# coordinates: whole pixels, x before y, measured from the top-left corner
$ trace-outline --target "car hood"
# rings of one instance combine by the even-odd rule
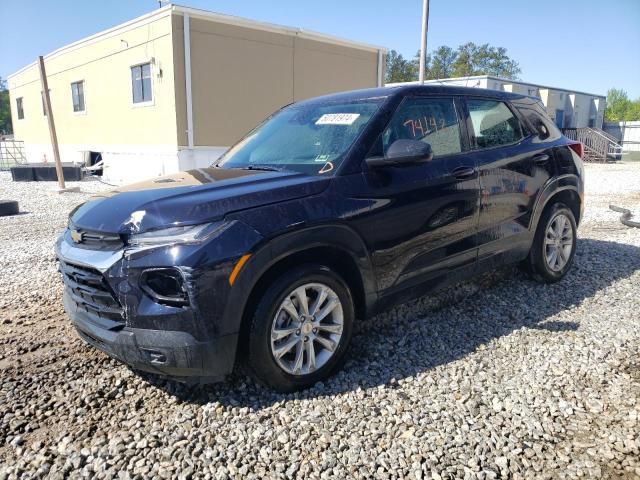
[[[204,168],[179,173],[125,186],[97,195],[77,208],[71,215],[71,220],[75,228],[112,233],[138,233],[165,227],[203,223],[217,220],[232,212],[295,199],[320,193],[328,184],[331,178],[314,176],[288,171],[278,172],[251,170]]]

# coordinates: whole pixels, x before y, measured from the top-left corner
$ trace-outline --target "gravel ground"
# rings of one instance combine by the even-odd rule
[[[67,212],[91,193],[108,187],[97,182],[81,182],[82,193],[54,195],[55,184],[12,183],[6,173],[0,174],[0,198],[18,199],[24,214],[0,220],[0,478],[32,477],[287,478],[640,478],[640,230],[622,226],[607,204],[614,203],[640,213],[640,163],[587,166],[587,203],[574,269],[559,285],[547,286],[531,282],[513,268],[504,269],[440,293],[401,306],[359,327],[344,370],[327,382],[301,394],[277,395],[236,374],[223,384],[191,388],[152,376],[142,377],[84,344],[76,335],[61,309],[61,287],[53,256],[54,239],[66,223]]]

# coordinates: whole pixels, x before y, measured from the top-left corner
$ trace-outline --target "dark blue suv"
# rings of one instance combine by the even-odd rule
[[[343,362],[355,320],[364,320],[380,310],[504,264],[519,262],[540,282],[558,282],[572,266],[583,203],[582,145],[563,137],[536,98],[496,91],[438,86],[405,86],[339,93],[283,107],[247,135],[210,168],[188,171],[115,190],[77,207],[56,247],[65,286],[64,306],[83,340],[133,367],[187,381],[210,381],[222,378],[241,362],[262,382],[282,392],[305,388],[330,375]]]

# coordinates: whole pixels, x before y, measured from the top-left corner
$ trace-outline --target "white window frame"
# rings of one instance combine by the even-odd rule
[[[71,95],[71,101],[72,113],[75,115],[86,115],[87,113],[86,93],[86,89],[85,87],[86,83],[84,79],[81,79],[73,81],[70,83]],[[75,111],[73,107],[73,85],[78,83],[82,83],[83,91],[83,97],[84,109],[79,111]]]
[[[154,62],[149,59],[136,63],[129,66],[129,87],[131,90],[131,106],[134,108],[142,108],[152,106],[154,106],[156,97],[155,93],[154,78]],[[151,100],[143,102],[134,102],[132,69],[136,67],[140,67],[149,63],[150,68],[151,90]]]

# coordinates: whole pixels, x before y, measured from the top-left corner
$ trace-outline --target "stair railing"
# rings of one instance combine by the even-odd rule
[[[598,129],[586,127],[582,128],[566,128],[562,129],[563,134],[572,140],[579,141],[584,144],[587,155],[585,155],[586,159],[604,162],[608,160],[620,160],[622,153],[622,146],[618,144],[616,138]]]
[[[6,139],[1,141],[0,142],[0,171],[8,170],[13,166],[20,165],[26,163],[26,158],[24,146],[24,141]]]

